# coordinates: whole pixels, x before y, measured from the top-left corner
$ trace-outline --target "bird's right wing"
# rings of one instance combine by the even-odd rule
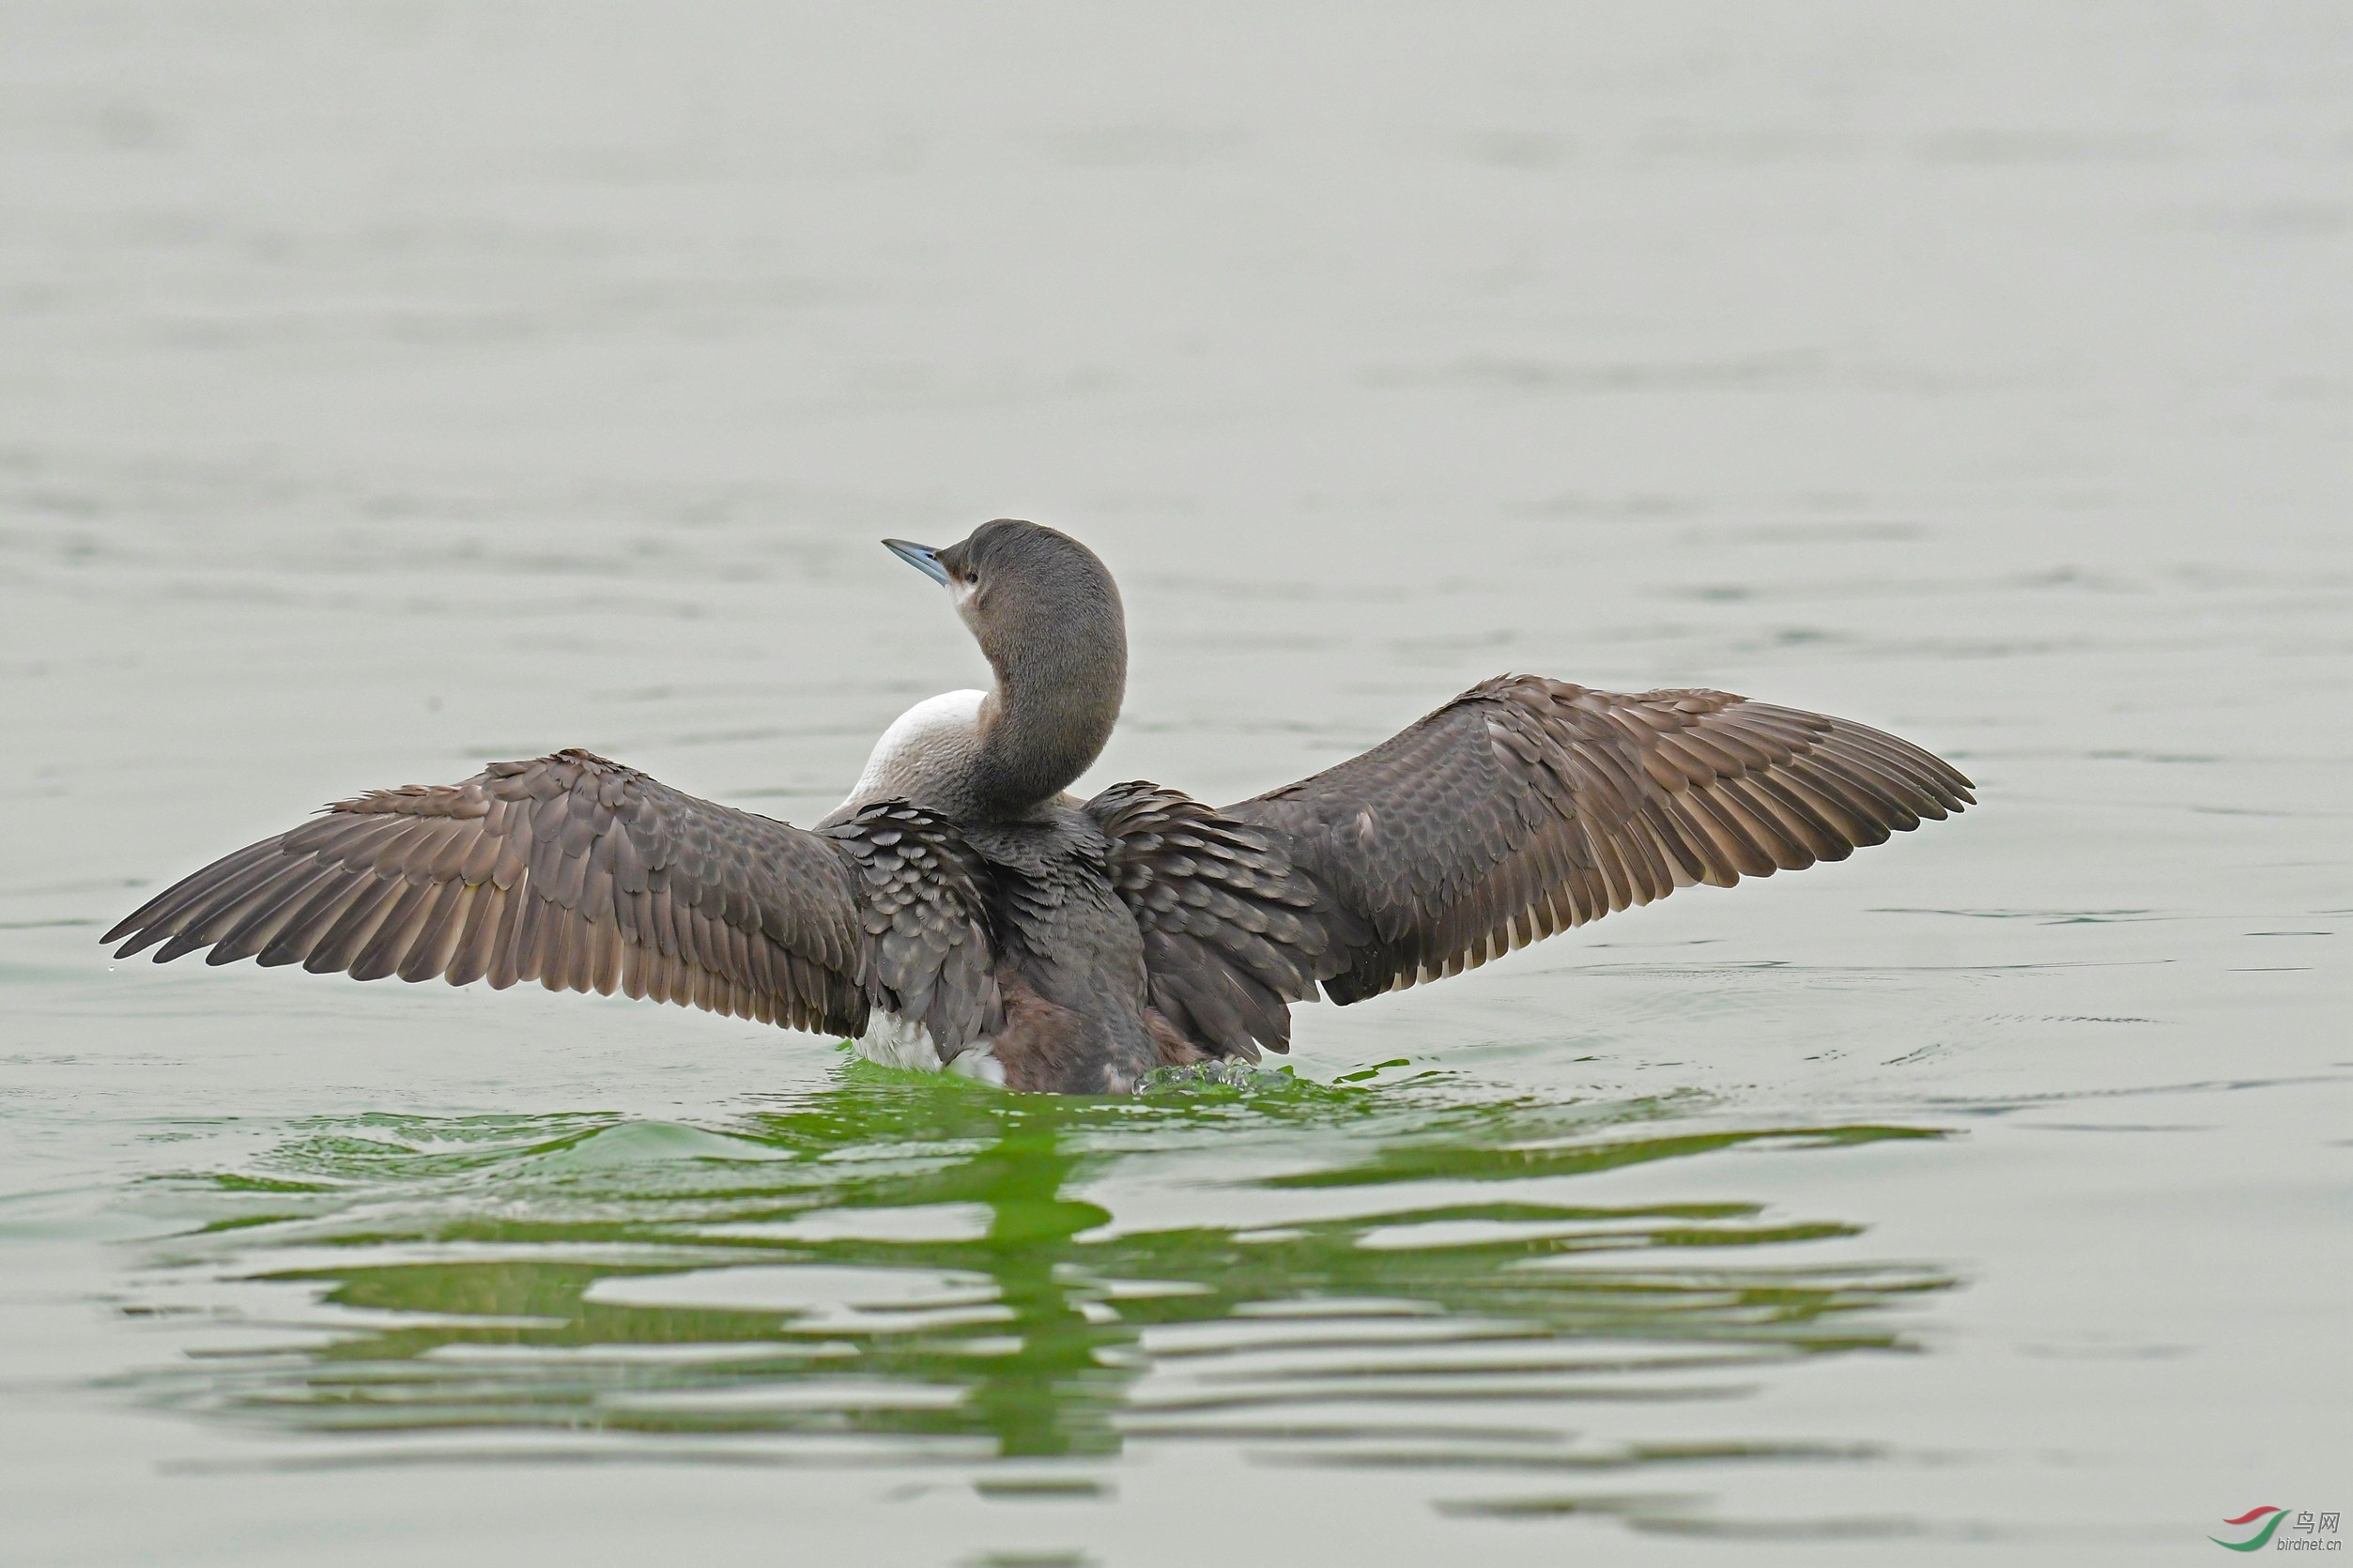
[[[974,859],[948,824],[902,803],[885,803],[822,834],[692,797],[587,751],[567,750],[536,760],[496,763],[462,784],[378,791],[331,806],[314,821],[223,858],[169,887],[106,933],[126,957],[158,944],[158,963],[207,946],[211,965],[254,956],[260,963],[418,981],[438,976],[458,986],[485,976],[494,989],[537,978],[546,989],[624,992],[797,1028],[855,1036],[876,1004],[925,1017],[945,1053],[993,1027],[997,1004]]]
[[[1835,859],[1973,803],[1969,781],[1956,769],[1911,743],[1852,721],[1699,689],[1618,694],[1523,674],[1484,682],[1371,750],[1306,779],[1222,810],[1274,838],[1368,933],[1326,959],[1326,992],[1342,1004],[1461,972],[1527,943],[1699,882],[1719,885]]]

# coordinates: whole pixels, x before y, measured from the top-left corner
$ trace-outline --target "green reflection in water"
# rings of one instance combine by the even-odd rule
[[[140,1313],[202,1312],[238,1325],[240,1342],[137,1380],[147,1398],[293,1435],[514,1436],[659,1446],[684,1437],[884,1459],[1108,1455],[1139,1436],[1279,1442],[1300,1457],[1355,1464],[1630,1464],[1790,1453],[1737,1442],[1546,1451],[1607,1401],[1727,1399],[1774,1365],[1810,1356],[1907,1348],[1895,1308],[1953,1283],[1938,1269],[1798,1249],[1859,1234],[1838,1221],[1772,1215],[1751,1201],[1572,1204],[1574,1179],[1639,1166],[1749,1145],[1802,1151],[1939,1133],[1892,1126],[1676,1130],[1677,1105],[1469,1101],[1441,1083],[1359,1088],[1273,1081],[1247,1089],[1208,1085],[1121,1102],[1034,1100],[853,1068],[838,1084],[715,1130],[601,1116],[346,1119],[300,1125],[260,1169],[174,1178],[209,1218],[169,1244]]]

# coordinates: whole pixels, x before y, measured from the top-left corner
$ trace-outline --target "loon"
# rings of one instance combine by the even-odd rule
[[[847,800],[810,829],[700,799],[583,749],[491,764],[463,783],[368,792],[197,871],[154,897],[101,939],[161,963],[208,947],[207,963],[300,964],[313,973],[624,993],[856,1040],[862,1056],[1031,1091],[1124,1095],[1154,1068],[1289,1050],[1289,1005],[1323,994],[1342,1005],[1453,975],[1557,932],[1699,883],[1719,885],[1832,860],[1976,803],[1968,778],[1923,748],[1861,724],[1699,688],[1619,694],[1526,674],[1486,680],[1362,755],[1247,801],[1217,807],[1155,782],[1120,783],[1083,801],[1065,792],[1106,746],[1124,701],[1127,649],[1122,600],[1093,551],[1056,529],[998,518],[950,547],[883,543],[947,591],[993,672],[992,688],[930,698],[888,727]]]

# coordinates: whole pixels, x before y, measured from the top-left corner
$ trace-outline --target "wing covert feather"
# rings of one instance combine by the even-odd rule
[[[868,804],[847,822],[818,831],[840,844],[857,865],[863,929],[869,947],[869,989],[873,1004],[897,1016],[921,1022],[946,1061],[978,1039],[993,1036],[1003,1024],[1003,1003],[995,973],[984,884],[989,869],[951,820],[901,799]]]
[[[1143,934],[1151,1003],[1179,1031],[1213,1053],[1256,1060],[1261,1048],[1288,1052],[1290,1002],[1314,998],[1315,982],[1335,972],[1336,955],[1366,934],[1355,917],[1332,900],[1277,838],[1172,789],[1139,781],[1112,786],[1084,807],[1111,841],[1108,872]]]

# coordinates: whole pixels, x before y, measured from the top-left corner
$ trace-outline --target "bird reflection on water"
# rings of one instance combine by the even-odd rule
[[[179,1177],[205,1221],[163,1245],[132,1314],[203,1316],[237,1336],[134,1380],[145,1399],[301,1441],[277,1463],[334,1464],[486,1453],[900,1465],[1110,1456],[1141,1440],[1239,1441],[1303,1462],[1580,1471],[1672,1463],[1857,1456],[1738,1431],[1718,1441],[1653,1449],[1594,1436],[1596,1402],[1730,1399],[1773,1362],[1906,1347],[1899,1305],[1954,1283],[1932,1266],[1789,1256],[1795,1244],[1858,1235],[1839,1221],[1769,1214],[1755,1202],[1658,1202],[1563,1204],[1564,1181],[1744,1147],[1815,1150],[1939,1133],[1903,1127],[1757,1127],[1645,1135],[1664,1105],[1476,1100],[1442,1078],[1386,1085],[1179,1084],[1126,1102],[1009,1098],[857,1065],[834,1084],[715,1130],[596,1115],[444,1118],[377,1116],[303,1123],[254,1168]],[[1117,1217],[1119,1182],[1142,1176],[1155,1187],[1234,1183],[1214,1210],[1248,1225]]]

